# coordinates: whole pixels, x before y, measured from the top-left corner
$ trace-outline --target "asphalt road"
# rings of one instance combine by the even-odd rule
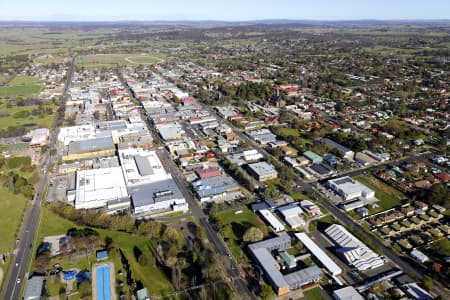
[[[33,243],[36,237],[41,210],[42,197],[48,180],[48,174],[47,169],[53,167],[55,160],[55,156],[50,156],[49,151],[47,151],[43,158],[40,168],[40,180],[34,196],[31,208],[28,208],[18,236],[17,255],[12,258],[10,267],[8,273],[6,284],[1,299],[15,300],[20,298],[22,287],[28,268],[28,264],[32,254]],[[73,73],[75,56],[72,60],[72,62],[61,102],[61,108],[65,104],[67,94]],[[57,127],[60,115],[58,113],[51,130],[48,145],[55,145],[57,133]],[[17,282],[20,278],[20,283]]]

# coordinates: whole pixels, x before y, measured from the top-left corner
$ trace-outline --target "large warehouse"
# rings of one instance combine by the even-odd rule
[[[338,178],[327,181],[327,185],[335,192],[346,200],[351,200],[355,199],[360,198],[370,199],[375,197],[375,192],[364,185],[348,176],[344,177]]]
[[[78,171],[76,177],[76,183],[75,206],[76,209],[84,209],[107,208],[108,203],[115,203],[118,201],[123,201],[128,202],[129,207],[129,199],[127,190],[121,168],[119,167],[113,167],[111,168],[104,168]]]
[[[372,250],[349,232],[348,232],[346,228],[341,225],[333,224],[326,229],[325,232],[329,238],[335,242],[340,248],[336,251],[342,257],[351,265],[352,265],[360,271],[363,271],[369,269],[373,269],[381,266],[385,263],[382,257],[381,257]]]

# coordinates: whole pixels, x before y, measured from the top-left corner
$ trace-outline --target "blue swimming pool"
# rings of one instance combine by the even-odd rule
[[[96,279],[97,295],[97,299],[100,300],[110,300],[111,298],[110,277],[110,266],[108,265],[101,265],[96,267]]]

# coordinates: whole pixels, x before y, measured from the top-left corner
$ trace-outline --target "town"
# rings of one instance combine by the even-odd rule
[[[450,22],[413,23],[314,24],[230,24],[146,25],[84,24],[43,25],[3,24],[0,28],[0,204],[0,298],[5,299],[346,299],[446,299],[450,293],[450,124],[449,47]]]

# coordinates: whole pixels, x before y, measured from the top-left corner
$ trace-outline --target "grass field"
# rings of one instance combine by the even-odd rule
[[[322,295],[319,287],[317,287],[312,289],[311,289],[304,292],[304,299],[307,300],[322,300],[324,299]]]
[[[225,228],[222,235],[227,244],[238,262],[244,262],[249,261],[245,254],[242,250],[240,246],[241,241],[244,234],[247,229],[253,226],[263,229],[263,232],[266,232],[266,225],[260,223],[257,218],[256,214],[251,211],[246,207],[239,208],[235,208],[218,213],[218,218],[220,219],[221,223],[225,225]],[[242,210],[242,213],[238,214],[234,213],[239,210]]]
[[[353,178],[375,191],[375,197],[379,199],[378,205],[385,209],[389,209],[395,206],[400,205],[400,200],[407,198],[404,194],[374,177],[370,175],[360,175]]]
[[[24,212],[27,202],[26,198],[21,195],[16,195],[12,193],[6,188],[0,185],[0,204],[1,209],[0,214],[0,254],[13,249],[15,244],[16,233],[20,224],[22,220],[22,216]]]
[[[27,111],[31,113],[32,110],[38,108],[38,105],[25,106],[21,107],[14,107],[8,108],[5,102],[7,101],[2,101],[0,105],[0,114],[9,114],[9,116],[0,116],[0,129],[4,129],[10,126],[22,126],[25,124],[35,124],[32,126],[27,126],[27,131],[35,128],[44,127],[49,128],[52,126],[56,113],[58,106],[54,105],[53,103],[44,105],[44,108],[52,108],[54,113],[50,115],[37,115],[35,116],[31,115],[27,117],[21,118],[14,118],[14,114],[21,111]]]
[[[112,67],[117,65],[144,64],[150,64],[159,62],[166,58],[165,56],[159,53],[149,54],[142,54],[144,55],[136,54],[123,54],[120,53],[116,54],[105,54],[85,55],[77,57],[77,65],[87,68],[91,68]]]
[[[43,89],[42,82],[39,78],[27,76],[17,76],[12,80],[5,86],[0,87],[0,97],[16,98],[20,96],[23,97],[31,97],[35,96]]]
[[[283,127],[278,129],[280,134],[285,137],[290,136],[298,137],[300,136],[300,132],[296,129],[295,128]]]
[[[123,269],[118,249],[121,249],[128,260],[132,269],[134,278],[141,281],[151,294],[164,294],[173,290],[171,283],[161,271],[149,262],[145,267],[139,264],[134,257],[134,247],[138,247],[146,257],[152,257],[149,249],[150,241],[144,237],[133,235],[126,233],[99,229],[95,229],[100,235],[99,239],[104,240],[107,236],[112,238],[116,250],[111,251],[109,260],[114,262],[116,272]],[[57,215],[45,208],[44,207],[38,235],[38,243],[42,242],[44,237],[48,235],[57,235],[66,233],[69,228],[81,228],[76,224]],[[91,263],[95,261],[94,255],[87,257],[83,256],[76,260],[71,260],[67,257],[55,258],[52,261],[53,264],[59,262],[65,269],[76,268],[81,269],[86,268],[90,268]],[[60,283],[56,281],[51,288],[53,291],[57,291]]]

